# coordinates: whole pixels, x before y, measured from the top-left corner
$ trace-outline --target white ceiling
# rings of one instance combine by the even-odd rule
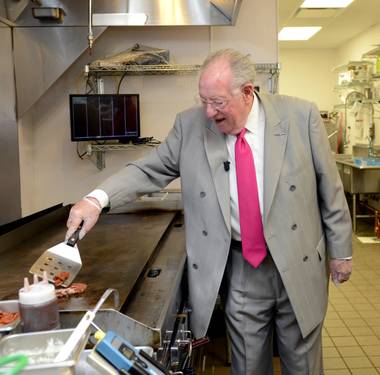
[[[346,8],[332,13],[330,9],[325,11],[317,10],[298,13],[300,6],[304,0],[279,0],[279,30],[285,26],[323,26],[320,31],[307,41],[279,41],[280,47],[291,48],[333,48],[337,47],[373,26],[380,23],[380,0],[355,0]],[[306,13],[301,18],[302,13]],[[380,34],[379,36],[379,45],[380,43]]]

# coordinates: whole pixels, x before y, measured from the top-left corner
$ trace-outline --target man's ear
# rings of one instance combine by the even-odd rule
[[[243,86],[242,90],[243,94],[246,99],[251,99],[249,98],[253,97],[254,85],[251,83],[247,83]]]

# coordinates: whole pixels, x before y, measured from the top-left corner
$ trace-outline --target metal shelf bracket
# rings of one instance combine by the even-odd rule
[[[148,143],[139,145],[131,144],[91,144],[91,143],[87,145],[87,149],[86,154],[89,156],[95,155],[97,168],[101,171],[106,167],[105,161],[105,157],[106,151],[116,151],[135,150],[141,147],[155,147],[160,143]]]

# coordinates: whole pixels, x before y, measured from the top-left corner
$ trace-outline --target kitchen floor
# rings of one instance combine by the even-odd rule
[[[323,355],[325,375],[371,375],[380,374],[380,242],[365,244],[360,242],[355,234],[353,236],[354,262],[354,270],[349,282],[338,286],[330,285],[329,306],[323,330]],[[198,355],[197,361],[198,367],[197,374],[212,375],[210,374],[225,375],[230,374],[227,362],[227,351],[225,338],[219,333]],[[373,236],[372,222],[358,224],[358,236]],[[220,332],[224,330],[220,315],[218,319],[213,318],[214,332]],[[281,375],[279,359],[274,357],[275,375]]]

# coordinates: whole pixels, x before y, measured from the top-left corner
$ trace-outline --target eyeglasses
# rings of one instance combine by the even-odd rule
[[[224,109],[227,105],[229,103],[230,99],[219,99],[207,100],[199,96],[197,98],[198,103],[199,103],[206,107],[208,105],[209,105],[215,110],[220,110]]]
[[[220,98],[209,100],[206,99],[198,95],[197,98],[197,102],[205,107],[209,105],[215,110],[223,110],[229,103],[232,98],[233,97],[241,93],[242,93],[242,89],[240,88],[233,92],[232,91],[231,97],[227,99],[228,98]]]

